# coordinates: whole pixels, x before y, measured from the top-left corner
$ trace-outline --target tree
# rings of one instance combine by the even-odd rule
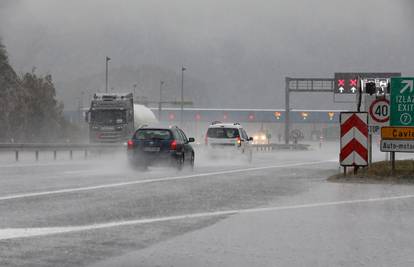
[[[49,74],[42,76],[36,75],[34,71],[18,76],[9,64],[6,50],[0,41],[0,142],[8,142],[12,141],[19,142],[54,142],[68,139],[68,134],[72,134],[76,132],[76,128],[64,119],[63,114],[63,104],[56,101],[56,91],[53,82],[52,76]]]
[[[19,108],[21,108],[22,95],[24,94],[24,90],[20,86],[18,77],[15,72],[9,64],[6,50],[0,41],[0,126],[0,139],[5,140],[9,140],[13,138],[14,126],[18,123],[14,120],[18,117]]]
[[[27,132],[25,138],[30,141],[35,142],[47,142],[56,141],[64,136],[63,130],[66,123],[62,114],[63,108],[63,104],[59,103],[55,98],[56,94],[55,89],[51,75],[38,76],[33,72],[24,74],[21,78],[21,84],[25,90],[28,97],[25,100],[25,104],[30,114],[26,127],[31,132]]]

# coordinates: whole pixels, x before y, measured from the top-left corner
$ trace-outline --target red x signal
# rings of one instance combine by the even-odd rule
[[[339,87],[344,86],[345,86],[345,80],[343,79],[339,79],[338,82],[338,86],[341,86]]]
[[[349,81],[349,85],[353,87],[356,87],[357,85],[357,79],[350,79]]]

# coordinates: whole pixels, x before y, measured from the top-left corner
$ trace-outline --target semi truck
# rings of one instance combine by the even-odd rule
[[[109,143],[124,142],[131,137],[131,136],[137,128],[145,124],[158,122],[153,112],[143,105],[134,104],[132,93],[95,93],[91,102],[90,108],[86,113],[85,119],[89,124],[89,137],[90,143]]]

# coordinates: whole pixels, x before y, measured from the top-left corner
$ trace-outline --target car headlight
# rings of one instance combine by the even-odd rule
[[[261,138],[261,140],[266,140],[266,136],[264,135],[262,135]]]

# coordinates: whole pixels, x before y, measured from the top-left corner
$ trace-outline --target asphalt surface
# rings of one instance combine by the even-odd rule
[[[79,157],[72,161],[65,159],[55,161],[45,158],[35,163],[30,157],[17,163],[4,156],[0,162],[0,266],[11,266],[277,266],[414,266],[414,236],[411,230],[414,225],[414,187],[410,185],[396,185],[342,184],[325,182],[328,176],[338,172],[338,144],[326,144],[321,150],[315,145],[311,151],[302,152],[292,151],[255,153],[252,165],[235,155],[212,159],[202,153],[197,154],[195,170],[185,169],[181,172],[163,167],[155,167],[146,172],[130,170],[125,163],[125,154],[115,154],[85,161]]]

